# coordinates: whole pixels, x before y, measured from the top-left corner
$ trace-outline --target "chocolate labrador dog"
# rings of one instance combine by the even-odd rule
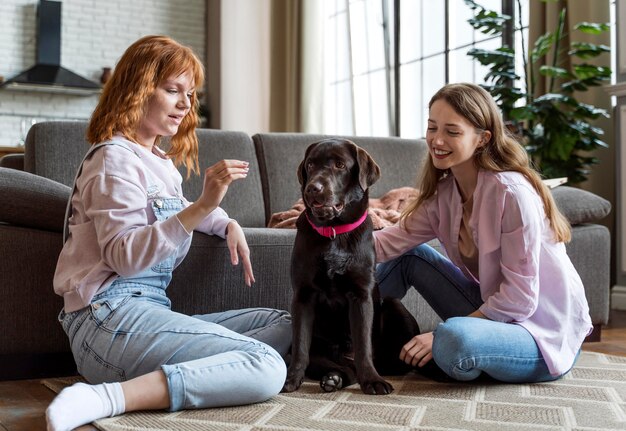
[[[297,232],[292,256],[291,273],[293,291],[292,310],[293,328],[292,355],[283,392],[290,392],[299,388],[305,376],[319,380],[324,391],[334,391],[358,382],[365,394],[390,394],[394,388],[378,374],[405,374],[410,368],[399,360],[400,348],[420,331],[416,322],[399,300],[388,299],[380,302],[375,281],[375,253],[372,234],[373,227],[368,212],[368,188],[380,178],[380,169],[367,152],[350,141],[343,139],[328,139],[309,145],[297,171],[305,209],[296,222]]]

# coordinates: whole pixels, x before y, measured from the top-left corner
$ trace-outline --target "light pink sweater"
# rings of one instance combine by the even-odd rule
[[[108,145],[98,149],[85,161],[72,196],[72,215],[69,221],[69,236],[59,256],[53,283],[55,292],[64,297],[64,311],[71,312],[89,305],[94,295],[109,286],[118,276],[127,277],[132,276],[164,260],[178,250],[176,265],[180,263],[188,251],[191,241],[191,233],[187,232],[176,216],[161,222],[157,221],[149,202],[156,198],[180,197],[184,206],[190,205],[181,192],[182,177],[171,161],[163,157],[161,151],[155,148],[154,152],[117,136],[113,141],[117,141],[132,151],[118,145]],[[217,208],[195,230],[224,237],[226,227],[231,220],[221,208]]]
[[[590,333],[592,326],[582,281],[566,253],[564,244],[553,242],[553,232],[545,215],[541,199],[531,185],[521,174],[512,172],[499,173],[480,171],[474,194],[473,210],[468,226],[478,250],[480,291],[484,303],[479,309],[487,318],[497,321],[519,324],[529,331],[540,349],[552,375],[560,375],[571,367],[585,337]],[[411,248],[438,237],[451,261],[462,270],[468,278],[474,278],[463,263],[458,248],[459,229],[462,215],[462,200],[454,179],[451,175],[439,183],[436,194],[417,210],[407,221],[408,233],[397,225],[374,232],[377,260],[383,262],[399,256]]]

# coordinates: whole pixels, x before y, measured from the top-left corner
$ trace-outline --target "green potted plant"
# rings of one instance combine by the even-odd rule
[[[573,42],[569,47],[565,46],[566,28],[566,9],[562,8],[555,31],[545,33],[535,40],[529,51],[527,41],[522,41],[524,60],[524,76],[520,77],[515,70],[515,51],[513,47],[504,46],[495,50],[471,49],[467,54],[488,68],[484,86],[494,97],[511,129],[520,137],[534,164],[545,178],[567,177],[569,184],[581,183],[586,180],[592,165],[598,163],[597,159],[584,153],[608,145],[602,140],[603,130],[593,125],[593,121],[602,116],[609,117],[606,110],[578,101],[575,93],[587,91],[591,86],[598,86],[610,81],[611,71],[610,67],[588,64],[588,60],[610,51],[609,47],[600,44]],[[468,21],[475,29],[486,35],[502,35],[504,26],[513,24],[510,16],[488,10],[471,0],[464,0],[475,15]],[[573,30],[596,35],[609,30],[608,24],[582,22],[573,26]],[[548,79],[547,93],[537,94],[537,72]],[[564,67],[566,55],[571,58],[571,66]]]

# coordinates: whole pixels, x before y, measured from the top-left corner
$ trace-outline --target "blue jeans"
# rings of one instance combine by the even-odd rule
[[[473,280],[468,279],[450,260],[425,244],[410,250],[400,257],[378,265],[376,275],[382,297],[403,298],[410,287],[414,287],[444,321],[435,328],[432,350],[433,360],[445,373],[456,380],[465,381],[476,379],[483,373],[503,382],[536,382],[554,380],[561,376],[551,376],[539,349],[530,333],[520,325],[470,317],[465,317],[479,308],[482,304],[479,285]]]
[[[264,401],[280,392],[286,377],[286,365],[281,355],[287,355],[291,342],[291,318],[286,311],[261,308],[234,310],[203,315],[189,316],[172,311],[165,290],[171,278],[175,255],[131,278],[118,278],[106,289],[94,297],[89,307],[70,313],[61,312],[59,318],[68,337],[78,370],[90,383],[120,382],[161,369],[167,380],[171,411],[186,409],[239,405]],[[155,212],[159,221],[181,209],[179,199],[161,199]]]

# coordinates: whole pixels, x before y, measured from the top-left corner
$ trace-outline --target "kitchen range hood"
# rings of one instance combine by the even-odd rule
[[[61,53],[61,2],[48,0],[40,0],[37,10],[36,65],[1,84],[0,88],[9,90],[36,91],[51,93],[57,93],[81,95],[91,95],[99,93],[101,89],[100,85],[69,70],[60,65]]]

